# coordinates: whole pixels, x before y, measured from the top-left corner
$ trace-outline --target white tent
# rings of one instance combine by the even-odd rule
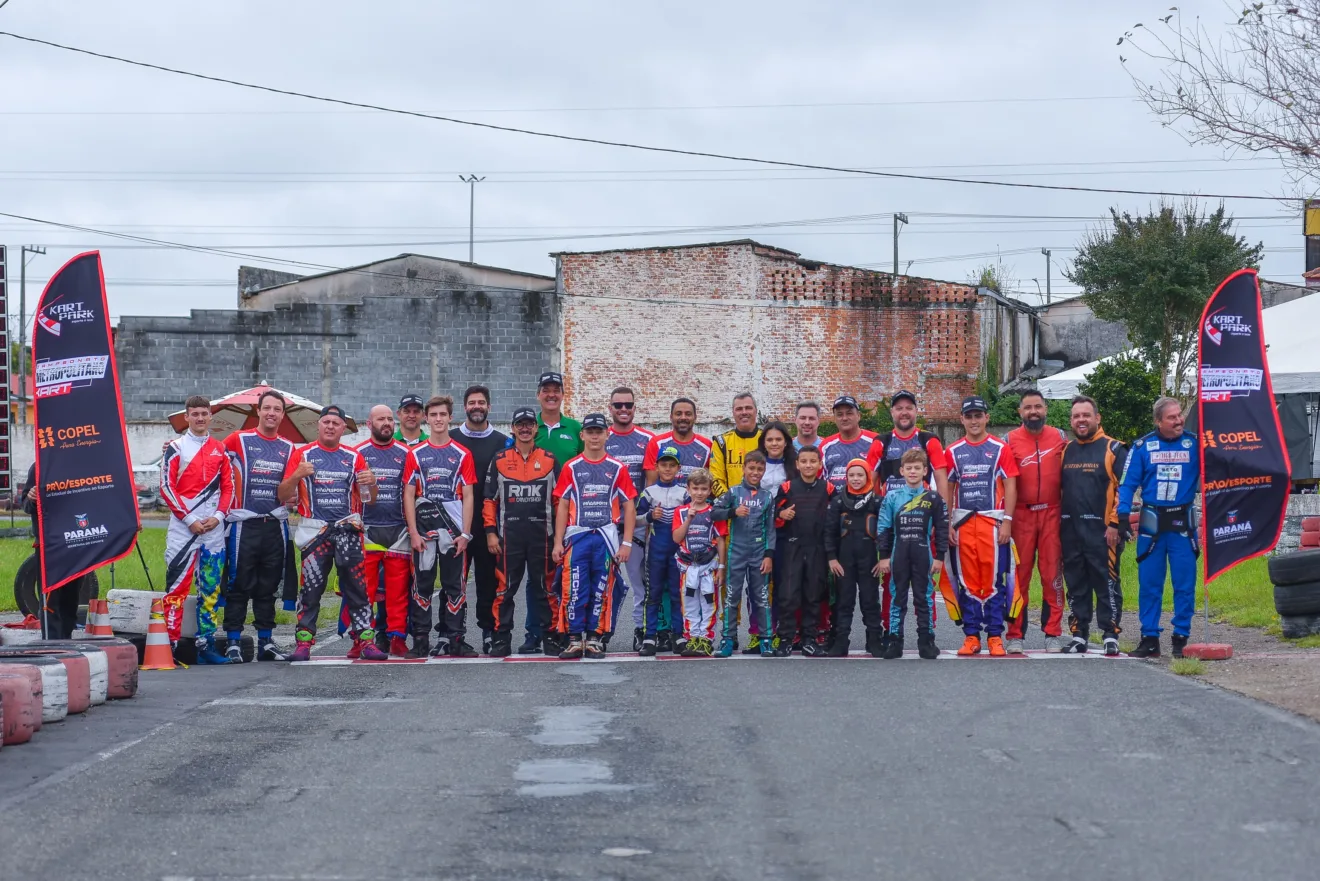
[[[1307,296],[1263,310],[1265,340],[1273,388],[1276,395],[1295,393],[1320,393],[1320,296]],[[1046,398],[1066,400],[1080,393],[1079,387],[1101,361],[1094,361],[1042,379],[1036,384]]]

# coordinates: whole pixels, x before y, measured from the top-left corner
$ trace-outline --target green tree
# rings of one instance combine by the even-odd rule
[[[1205,214],[1194,203],[1178,209],[1162,203],[1157,210],[1139,218],[1111,209],[1112,229],[1092,231],[1082,242],[1072,268],[1064,274],[1083,289],[1085,302],[1099,319],[1124,323],[1130,341],[1159,379],[1166,394],[1180,396],[1193,366],[1199,317],[1214,288],[1235,270],[1258,266],[1264,245],[1251,246],[1232,232],[1233,221],[1222,207]]]
[[[1134,358],[1120,358],[1100,362],[1079,386],[1079,392],[1096,400],[1105,433],[1125,443],[1130,443],[1152,429],[1152,407],[1161,390],[1157,375],[1142,361]]]

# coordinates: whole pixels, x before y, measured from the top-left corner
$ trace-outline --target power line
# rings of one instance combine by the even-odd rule
[[[262,85],[135,60],[0,30],[0,35],[29,43],[142,68],[259,91],[350,107],[426,119],[471,127],[548,139],[649,152],[821,171],[828,171],[867,176],[949,183],[1056,191],[1173,197],[1180,198],[1239,199],[1276,202],[1281,200],[1273,196],[1211,193],[1197,194],[1169,191],[1085,187],[1012,181],[996,181],[905,173],[873,171],[836,166],[752,157],[634,143],[548,132],[348,100]]]

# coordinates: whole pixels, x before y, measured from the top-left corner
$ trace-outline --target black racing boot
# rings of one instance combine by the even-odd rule
[[[518,655],[524,655],[537,654],[541,652],[541,642],[540,638],[530,633],[526,633],[524,642],[520,645],[516,651]]]
[[[388,654],[390,649],[390,638],[388,633],[383,629],[377,629],[374,641],[377,648],[384,653]]]
[[[482,641],[481,654],[490,656],[492,653],[494,632],[490,630],[483,630],[482,635]]]
[[[780,658],[787,658],[791,656],[791,646],[789,641],[784,639],[778,639],[769,657]]]
[[[815,639],[805,639],[802,641],[801,652],[804,657],[823,657],[825,652]]]
[[[633,651],[640,652],[644,638],[644,629],[640,627],[636,627],[634,630]]]
[[[667,630],[661,630],[657,635],[657,641],[656,646],[657,652],[671,652],[674,650],[673,645],[673,635],[671,631]]]
[[[925,659],[937,659],[940,654],[940,650],[936,644],[933,633],[923,633],[918,635],[918,653],[920,658]]]
[[[883,634],[867,632],[865,651],[874,658],[879,658],[883,657],[887,637]]]
[[[1172,657],[1178,659],[1184,657],[1184,649],[1189,640],[1189,637],[1175,634],[1171,637]]]
[[[1105,632],[1103,635],[1103,647],[1105,656],[1114,657],[1119,655],[1119,645],[1116,632]]]
[[[885,637],[882,657],[889,660],[902,659],[904,648],[904,637],[900,634],[891,634]]]
[[[1158,658],[1162,655],[1158,637],[1143,636],[1140,641],[1137,647],[1130,653],[1130,657],[1141,658]]]
[[[542,640],[543,652],[545,656],[558,658],[567,645],[567,640],[564,636],[554,633],[546,633]]]
[[[450,654],[454,657],[466,658],[477,657],[479,652],[463,639],[459,639],[453,643]]]
[[[430,649],[429,635],[424,634],[420,636],[414,636],[412,642],[412,647],[405,655],[405,659],[425,659],[429,657]]]
[[[825,656],[830,657],[847,657],[850,650],[850,639],[836,636],[832,641],[825,652]]]
[[[489,654],[493,657],[500,658],[508,657],[512,654],[511,635],[510,633],[497,632],[492,635]]]

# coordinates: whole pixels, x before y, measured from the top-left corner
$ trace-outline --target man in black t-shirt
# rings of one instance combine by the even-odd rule
[[[486,480],[492,460],[509,445],[509,438],[491,427],[488,421],[490,406],[490,392],[486,386],[474,385],[465,390],[463,402],[467,420],[451,432],[453,439],[472,454],[477,478],[474,488],[474,508],[479,517],[483,507]],[[490,654],[496,623],[493,610],[497,587],[496,561],[482,540],[469,544],[467,553],[468,569],[475,569],[477,622],[482,630],[482,654]],[[468,579],[465,571],[464,582]]]

